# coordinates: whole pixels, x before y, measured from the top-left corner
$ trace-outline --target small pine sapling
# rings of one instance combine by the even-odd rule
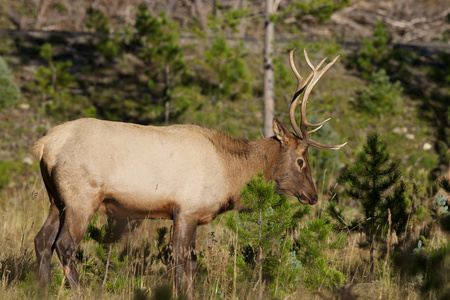
[[[287,285],[291,284],[301,269],[298,265],[295,255],[292,255],[292,242],[287,236],[286,232],[291,227],[290,204],[286,196],[274,194],[274,182],[267,183],[261,171],[244,188],[242,192],[242,204],[245,209],[236,216],[232,215],[227,218],[227,227],[237,234],[240,242],[242,261],[246,263],[241,268],[249,267],[254,268],[258,271],[259,297],[261,300],[264,286],[266,283],[275,295],[276,295],[280,281]]]
[[[0,109],[6,108],[12,106],[16,103],[20,96],[20,89],[14,81],[14,77],[8,67],[4,59],[0,55],[0,96],[1,94],[0,101]]]
[[[171,93],[176,86],[183,84],[183,78],[187,76],[187,69],[186,64],[182,50],[179,44],[179,32],[177,23],[171,20],[163,13],[158,17],[147,11],[146,5],[140,5],[136,17],[134,42],[142,47],[138,55],[144,62],[147,67],[146,72],[149,78],[147,85],[157,103],[153,109],[156,111],[163,111],[165,125],[169,125],[169,118],[170,114],[180,114],[190,103],[176,103],[177,98]],[[174,104],[179,104],[176,108]]]
[[[371,74],[381,69],[388,69],[390,60],[391,60],[393,54],[390,46],[392,41],[392,37],[388,30],[386,26],[381,20],[376,23],[376,27],[373,33],[373,37],[369,39],[363,39],[361,50],[359,51],[357,59],[357,63],[358,67],[362,73],[363,77],[367,79],[370,78]]]
[[[450,195],[450,186],[449,181],[445,176],[440,180],[439,185],[441,189],[433,202],[437,208],[438,212],[438,217],[441,229],[448,234],[450,231],[450,213],[448,199],[446,195]],[[444,191],[444,194],[441,192]]]
[[[103,276],[103,280],[102,285],[108,288],[112,288],[108,284],[108,274],[111,268],[116,271],[119,269],[123,262],[121,262],[117,241],[119,241],[126,231],[130,229],[126,220],[120,220],[120,221],[108,218],[106,223],[100,228],[95,225],[99,219],[99,215],[97,212],[91,220],[83,240],[94,240],[97,244],[95,247],[95,259],[93,260],[86,259],[85,268],[86,273],[91,273],[99,276]],[[77,255],[81,258],[84,253],[79,249]],[[137,222],[132,225],[137,227]],[[99,264],[98,267],[94,265]],[[100,262],[96,262],[97,259]]]
[[[325,215],[308,221],[306,225],[299,230],[299,236],[295,241],[294,249],[296,250],[297,256],[303,267],[304,271],[303,276],[305,285],[310,289],[315,289],[321,286],[325,286],[331,288],[335,286],[339,287],[343,285],[345,278],[344,274],[332,267],[325,251],[338,250],[344,247],[346,240],[346,236],[344,231],[340,231],[336,234],[334,234],[336,228],[334,224],[330,222],[329,216]]]
[[[87,19],[85,26],[92,32],[96,34],[91,37],[90,44],[101,54],[101,58],[103,58],[103,63],[112,62],[114,58],[118,56],[120,52],[121,45],[123,44],[120,37],[117,33],[115,34],[110,34],[109,25],[109,20],[104,13],[97,9],[90,6],[86,11]],[[94,64],[98,64],[98,61],[102,61],[96,59]]]
[[[363,147],[363,151],[359,153],[354,164],[349,167],[342,175],[339,179],[339,182],[346,185],[345,193],[358,202],[362,210],[363,218],[352,224],[352,228],[356,228],[365,233],[364,239],[360,244],[360,248],[369,248],[370,254],[370,281],[374,280],[374,271],[375,259],[374,254],[376,243],[385,244],[384,238],[388,229],[388,209],[390,210],[392,219],[392,230],[398,232],[402,232],[407,224],[410,202],[406,194],[406,185],[401,178],[401,173],[399,169],[399,160],[392,160],[387,149],[387,144],[375,133],[370,133],[367,137],[366,143]]]

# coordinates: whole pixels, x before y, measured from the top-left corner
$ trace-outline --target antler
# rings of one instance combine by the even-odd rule
[[[306,145],[310,145],[320,149],[339,149],[348,143],[346,143],[339,145],[328,145],[317,142],[309,138],[309,134],[314,132],[320,129],[324,123],[328,122],[332,118],[329,118],[317,124],[309,123],[306,118],[306,105],[312,89],[326,71],[335,63],[339,56],[335,58],[321,70],[319,69],[327,58],[324,58],[315,68],[312,64],[307,54],[306,50],[304,50],[305,57],[308,64],[312,71],[306,78],[301,77],[295,66],[293,55],[295,49],[290,51],[290,66],[298,82],[297,89],[292,100],[289,113],[291,125],[298,136]],[[299,104],[299,100],[303,90],[305,90],[301,103],[301,118],[300,129],[295,120],[295,109]],[[308,132],[307,127],[318,127]]]

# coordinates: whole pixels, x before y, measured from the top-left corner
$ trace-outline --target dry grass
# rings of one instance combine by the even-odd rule
[[[22,188],[3,192],[0,204],[0,215],[2,222],[0,229],[0,241],[2,248],[0,255],[0,268],[3,272],[0,279],[0,298],[5,299],[41,298],[46,297],[60,299],[78,299],[79,295],[75,294],[66,287],[62,274],[61,266],[55,254],[52,261],[52,278],[53,282],[48,295],[36,287],[34,274],[35,262],[33,238],[47,217],[48,200],[40,182]],[[116,287],[105,289],[101,284],[104,278],[89,271],[89,263],[95,263],[98,271],[104,267],[95,252],[96,243],[92,241],[83,241],[80,247],[84,255],[82,262],[76,263],[83,283],[81,293],[88,299],[133,299],[138,288],[150,296],[158,286],[170,284],[171,270],[159,261],[150,262],[149,254],[157,253],[156,240],[156,229],[163,226],[170,227],[171,222],[163,220],[145,220],[139,227],[122,239],[114,251],[125,253],[128,257],[119,267],[109,273],[108,284]],[[198,228],[197,245],[199,256],[199,265],[196,283],[196,298],[201,299],[221,298],[226,299],[257,299],[257,280],[237,281],[233,270],[235,256],[229,250],[236,241],[235,237],[224,225],[223,216],[210,224]],[[329,262],[334,268],[343,272],[346,278],[346,286],[333,290],[323,288],[313,291],[302,288],[292,293],[285,294],[283,299],[355,299],[356,295],[361,299],[419,299],[420,295],[411,283],[405,283],[393,273],[389,276],[383,275],[383,270],[379,270],[381,279],[372,283],[365,283],[369,272],[367,252],[357,247],[358,235],[349,235],[347,243],[344,249],[327,253]],[[99,218],[99,226],[104,222],[104,218]],[[267,292],[265,298],[271,298]]]

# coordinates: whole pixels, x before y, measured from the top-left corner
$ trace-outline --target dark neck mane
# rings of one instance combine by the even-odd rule
[[[252,149],[252,145],[253,141],[245,139],[241,139],[232,137],[227,134],[213,131],[210,131],[205,135],[210,142],[214,145],[218,152],[227,156],[228,157],[233,157],[246,159],[251,155]]]
[[[277,139],[273,137],[260,140],[250,140],[234,138],[226,134],[208,130],[203,135],[213,144],[217,151],[223,158],[227,174],[228,182],[230,188],[228,198],[232,202],[226,210],[234,208],[241,210],[240,201],[241,191],[245,184],[249,182],[259,171],[263,171],[267,181],[273,180],[273,169],[280,150],[280,143]]]
[[[215,146],[219,154],[223,155],[225,160],[227,161],[227,168],[230,173],[235,173],[234,176],[239,173],[237,180],[242,184],[244,184],[251,179],[251,177],[261,170],[264,171],[267,180],[272,180],[272,173],[275,159],[280,148],[279,141],[273,137],[260,140],[251,140],[234,138],[226,134],[213,131],[209,131],[205,133],[205,137]]]

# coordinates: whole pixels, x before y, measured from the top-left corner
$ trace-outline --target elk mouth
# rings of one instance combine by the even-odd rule
[[[313,199],[312,200],[306,197],[306,196],[302,194],[297,197],[299,201],[303,204],[315,205],[317,202],[317,197],[316,197]]]

